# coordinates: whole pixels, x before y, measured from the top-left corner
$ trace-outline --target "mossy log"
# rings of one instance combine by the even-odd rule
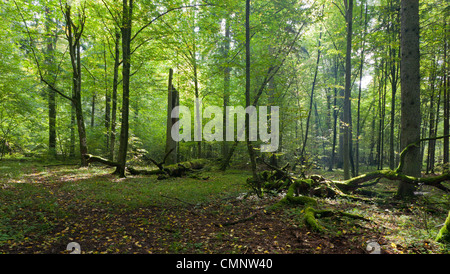
[[[437,243],[438,242],[450,244],[450,210],[449,213],[445,222],[443,226],[439,232],[436,238]]]
[[[348,180],[340,182],[334,182],[336,186],[343,191],[351,191],[368,185],[362,185],[362,183],[381,178],[400,181],[416,185],[426,185],[435,187],[448,193],[450,192],[450,189],[441,184],[446,181],[450,181],[450,173],[446,173],[438,176],[428,177],[415,177],[402,174],[396,171],[390,170],[380,170],[358,176]]]
[[[83,156],[88,164],[91,163],[98,162],[103,164],[106,165],[114,167],[118,167],[120,165],[116,162],[114,162],[104,158],[97,156],[95,156],[91,154],[84,154]]]
[[[158,179],[166,179],[170,177],[182,177],[196,170],[203,169],[207,164],[207,160],[203,159],[197,159],[195,160],[189,161],[171,165],[164,166],[162,163],[158,165],[158,169],[154,170],[140,170],[130,167],[127,168],[129,172],[133,175],[159,175]]]
[[[167,156],[167,154],[162,162],[158,163],[152,159],[149,159],[159,168],[152,170],[138,169],[131,167],[127,166],[126,169],[130,174],[135,175],[159,175],[158,179],[164,179],[170,177],[181,177],[186,175],[186,174],[195,170],[199,170],[205,167],[208,161],[205,159],[197,159],[190,161],[180,163],[166,166],[163,166]],[[117,167],[120,165],[118,163],[101,157],[90,154],[85,154],[84,157],[88,163],[92,163],[97,162],[109,166],[113,167]]]

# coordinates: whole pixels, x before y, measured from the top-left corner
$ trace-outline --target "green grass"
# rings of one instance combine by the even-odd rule
[[[28,241],[29,239],[43,236],[52,231],[57,225],[74,216],[72,210],[78,207],[86,207],[118,212],[132,211],[140,208],[153,207],[179,207],[204,203],[213,200],[231,196],[237,196],[241,193],[247,191],[245,184],[246,172],[232,170],[225,172],[210,171],[202,173],[202,177],[209,177],[205,180],[190,178],[174,178],[163,180],[157,180],[157,176],[131,177],[119,180],[116,176],[110,175],[113,169],[101,167],[79,168],[75,166],[58,166],[44,167],[50,163],[26,161],[2,161],[0,168],[0,246],[8,242]]]
[[[242,192],[246,191],[243,183],[242,174],[216,174],[209,172],[202,175],[209,176],[209,180],[201,180],[190,178],[173,178],[165,180],[157,180],[155,176],[119,180],[109,176],[93,178],[80,181],[73,183],[66,183],[62,184],[60,191],[74,194],[76,199],[99,206],[105,206],[109,207],[114,206],[131,209],[140,207],[170,205],[196,204],[203,203],[211,199],[226,195],[237,195]]]
[[[111,252],[128,252],[128,233],[134,233],[141,243],[151,235],[158,235],[154,243],[173,253],[220,248],[231,241],[218,231],[202,236],[211,238],[210,245],[203,244],[195,238],[186,239],[192,229],[195,235],[197,222],[202,221],[201,225],[212,225],[205,217],[212,218],[218,222],[225,222],[224,215],[233,218],[248,217],[254,208],[244,208],[243,202],[227,204],[228,199],[249,191],[246,179],[251,175],[249,171],[233,169],[223,172],[213,169],[203,172],[199,178],[186,177],[157,180],[157,176],[130,176],[122,180],[111,174],[114,169],[101,166],[82,168],[73,165],[45,166],[56,162],[34,161],[7,161],[0,161],[0,252],[26,252],[28,247],[34,251],[53,252],[51,245],[70,242],[72,237],[77,237],[81,241],[85,236],[100,250]],[[390,182],[381,182],[367,189],[377,193],[370,203],[357,202],[344,199],[322,199],[320,207],[340,210],[361,215],[374,222],[363,226],[373,226],[371,232],[383,234],[388,243],[397,243],[386,246],[397,253],[404,252],[431,253],[430,245],[434,245],[433,240],[447,214],[450,197],[434,189],[423,189],[431,193],[410,203],[400,203],[392,199],[397,184]],[[320,218],[320,223],[327,229],[326,237],[351,239],[352,235],[365,235],[366,231],[359,227],[357,222],[343,218]],[[283,209],[279,214],[303,230],[303,206]],[[341,175],[340,171],[323,174],[327,178],[338,179]],[[115,245],[104,238],[97,240],[96,235],[113,238]],[[196,211],[203,214],[191,215],[192,205]],[[443,246],[441,252],[448,252],[448,246]],[[56,246],[57,250],[64,250],[64,247]],[[103,244],[112,244],[103,249]],[[142,231],[143,226],[148,230]]]

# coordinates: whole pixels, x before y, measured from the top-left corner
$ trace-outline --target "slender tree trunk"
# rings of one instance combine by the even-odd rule
[[[70,112],[70,118],[71,116],[70,125],[70,139],[69,156],[71,157],[75,157],[75,127],[76,129],[75,122],[75,106],[74,102],[71,101],[70,104],[71,107]],[[74,91],[72,87],[72,99],[74,96]]]
[[[69,44],[69,49],[72,67],[73,91],[73,97],[72,99],[75,111],[78,133],[80,150],[81,166],[88,166],[84,155],[88,153],[85,124],[82,110],[81,93],[81,49],[80,40],[83,32],[85,20],[84,7],[82,11],[83,15],[79,15],[79,25],[75,26],[71,17],[71,7],[66,4],[65,14],[66,24],[68,28],[67,36]]]
[[[193,61],[194,79],[194,83],[195,99],[196,109],[195,107],[196,115],[197,119],[195,121],[196,125],[195,125],[197,137],[199,141],[197,143],[197,158],[201,158],[202,156],[202,121],[201,117],[202,109],[202,105],[200,101],[198,83],[197,61],[196,58],[196,52],[195,49],[193,53],[192,56]],[[195,44],[194,47],[195,48]]]
[[[434,163],[433,163],[435,151],[435,146],[436,140],[432,139],[436,136],[435,127],[435,112],[434,108],[435,94],[436,67],[436,63],[435,56],[433,58],[433,68],[431,72],[430,79],[430,85],[431,91],[430,102],[429,125],[429,137],[430,139],[428,143],[427,164],[426,170],[426,174],[428,174],[433,171],[434,167],[433,168]]]
[[[389,166],[392,171],[395,167],[395,147],[394,143],[395,137],[395,107],[399,72],[399,68],[398,63],[400,51],[395,48],[397,47],[391,46],[390,42],[389,49],[390,60],[391,66],[390,70],[391,94],[391,102],[390,125],[389,153]],[[388,24],[388,28],[393,37],[393,41],[399,41],[399,14],[396,12],[394,13],[393,1],[390,1],[391,15],[392,29]],[[397,8],[399,3],[395,2]],[[391,35],[389,35],[389,39],[391,39]]]
[[[395,113],[395,108],[397,88],[398,76],[398,69],[394,60],[392,60],[391,77],[391,102],[390,125],[390,129],[389,152],[389,166],[392,171],[395,167],[395,154],[394,143]],[[396,50],[394,48],[393,50],[393,56],[397,55],[396,54]]]
[[[173,70],[171,69],[169,70],[168,93],[168,99],[167,116],[166,139],[166,144],[165,151],[166,155],[170,153],[166,159],[166,164],[175,164],[177,161],[177,142],[173,138],[171,133],[173,125],[177,122],[177,118],[172,118],[172,112],[173,108],[177,106],[178,102],[177,97],[177,92],[173,85]]]
[[[95,125],[95,108],[96,100],[96,96],[95,91],[93,95],[92,95],[91,112],[91,121],[90,125],[92,129]]]
[[[345,81],[344,99],[343,116],[343,125],[342,129],[344,130],[343,139],[343,157],[344,179],[350,179],[350,141],[352,137],[351,129],[350,125],[351,105],[350,99],[351,95],[351,63],[352,41],[353,0],[348,0],[348,6],[346,10],[347,34],[346,64]]]
[[[367,30],[368,7],[367,2],[366,1],[365,6],[365,15],[363,25],[364,23],[364,33],[363,37],[361,55],[360,60],[361,58],[360,70],[359,74],[360,78],[358,95],[357,110],[357,121],[356,132],[355,165],[355,175],[358,176],[359,174],[359,161],[360,163],[359,154],[359,150],[360,128],[360,114],[361,98],[362,86],[363,68],[364,60],[365,46],[366,42],[365,42]],[[361,18],[362,16],[362,8],[361,10]]]
[[[420,63],[419,40],[419,0],[401,0],[401,65],[400,69],[401,77],[401,134],[400,141],[402,150],[407,146],[420,140],[420,127],[421,123],[420,106]],[[406,152],[403,171],[404,174],[416,177],[420,177],[421,173],[421,168],[420,147],[414,147]],[[413,196],[415,187],[404,182],[400,182],[397,194],[401,199],[409,196]]]
[[[87,166],[87,163],[83,155],[87,154],[88,152],[86,133],[85,124],[82,110],[81,97],[81,63],[80,46],[79,42],[75,44],[76,52],[77,72],[74,76],[75,96],[74,94],[77,126],[79,138],[80,152],[81,162],[82,166]]]
[[[438,130],[439,124],[441,99],[442,97],[441,89],[439,89],[438,98],[436,105],[436,115],[434,124],[435,126],[434,130],[434,134],[436,137]],[[435,141],[430,144],[431,146],[431,148],[429,148],[431,152],[430,159],[430,171],[434,173],[435,160],[436,150],[436,141],[434,140]]]
[[[449,135],[450,129],[450,98],[449,79],[449,75],[447,69],[448,60],[447,59],[448,55],[447,51],[448,47],[448,34],[450,31],[447,27],[447,22],[444,17],[444,63],[443,65],[444,69],[444,73],[443,82],[444,80],[443,88],[444,100],[443,104],[444,110],[444,115],[443,119],[444,125],[444,134],[445,136]],[[446,171],[450,170],[449,161],[449,137],[445,137],[443,144],[443,164]]]
[[[114,159],[116,135],[117,108],[117,99],[118,81],[118,77],[120,62],[120,43],[121,33],[119,29],[116,29],[115,36],[115,46],[113,76],[112,98],[111,121],[110,139],[109,154],[109,158],[112,162]]]
[[[104,76],[105,96],[105,121],[104,119],[105,124],[106,136],[105,134],[106,140],[106,153],[110,152],[109,151],[110,130],[111,118],[111,95],[108,88],[108,80],[107,65],[106,50],[106,46],[104,42],[103,47],[104,68]]]
[[[56,92],[51,88],[47,86],[48,97],[49,131],[49,153],[50,157],[56,157],[56,121],[57,117],[56,104]],[[58,36],[53,34],[51,30],[51,26],[52,22],[50,16],[50,9],[47,7],[45,7],[45,29],[48,37],[46,43],[46,53],[45,62],[48,67],[48,70],[54,73],[54,49],[55,49]]]
[[[303,142],[302,149],[300,155],[301,159],[305,158],[304,157],[304,154],[307,143],[308,138],[309,128],[311,114],[313,110],[314,98],[314,93],[316,82],[318,71],[321,53],[321,43],[322,31],[320,31],[318,42],[318,48],[316,64],[314,77],[311,90],[310,99],[310,107],[308,112],[307,121],[306,119],[305,137]]]
[[[334,167],[336,151],[337,127],[338,114],[337,97],[337,90],[336,86],[338,82],[338,76],[337,78],[338,72],[338,65],[337,56],[334,63],[334,73],[335,85],[334,89],[333,108],[333,134],[332,149],[331,154],[330,165],[328,171],[332,171],[333,167]]]
[[[231,69],[228,63],[228,58],[230,46],[230,25],[228,17],[225,22],[225,34],[224,53],[223,51],[224,57],[224,61],[225,65],[223,69],[224,77],[224,82],[223,105],[223,127],[225,128],[227,116],[226,108],[229,103],[230,83],[230,79]],[[222,154],[222,158],[225,159],[227,156],[229,150],[228,143],[226,140],[226,130],[223,130]]]
[[[131,56],[130,46],[131,42],[132,17],[133,7],[133,0],[123,0],[123,17],[121,29],[122,37],[122,46],[123,66],[122,77],[123,93],[122,108],[121,127],[118,157],[117,161],[119,165],[116,170],[120,177],[125,177],[125,170],[128,144],[129,130],[129,107],[130,85],[130,78]]]
[[[387,77],[388,75],[387,70],[387,66],[388,62],[382,62],[382,66],[384,67],[382,73],[382,85],[380,88],[380,122],[380,131],[379,129],[380,138],[379,143],[380,141],[379,165],[377,169],[382,170],[384,166],[384,147],[385,127],[385,123],[386,101],[386,97]]]
[[[251,105],[250,92],[251,85],[250,72],[250,40],[250,0],[246,0],[245,19],[245,26],[246,42],[245,46],[246,52],[246,62],[245,73],[246,77],[245,88],[246,108]],[[250,159],[253,178],[255,182],[259,181],[258,176],[256,170],[256,162],[255,155],[252,144],[249,137],[250,133],[249,128],[249,116],[250,115],[246,114],[245,125],[246,137],[246,141]]]
[[[381,150],[382,129],[383,126],[381,121],[382,113],[382,91],[381,93],[382,87],[382,76],[383,72],[381,72],[378,89],[378,106],[377,110],[378,118],[377,116],[378,124],[378,128],[377,135],[378,133],[377,144],[377,152],[376,156],[377,170],[380,170],[381,156],[382,151]],[[383,63],[382,61],[381,67],[383,67]]]

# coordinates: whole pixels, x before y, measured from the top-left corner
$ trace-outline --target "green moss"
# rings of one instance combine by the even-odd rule
[[[317,205],[317,201],[313,198],[306,196],[286,196],[285,199],[291,204],[311,205]]]
[[[295,193],[298,188],[301,188],[307,185],[311,186],[314,182],[314,181],[310,179],[307,179],[303,180],[298,180],[293,183],[289,188],[286,194],[285,198],[283,198],[281,202],[286,202],[292,204],[313,205],[317,205],[317,201],[313,198],[306,196],[301,195],[299,196],[294,196]]]
[[[450,243],[450,230],[449,232],[450,226],[450,210],[449,213],[443,227],[442,227],[437,236],[436,239],[437,242],[446,243]]]
[[[317,231],[319,232],[323,230],[323,227],[318,223],[316,217],[315,219],[315,215],[318,213],[314,208],[310,207],[306,207],[304,213],[304,220],[305,222],[312,230]]]

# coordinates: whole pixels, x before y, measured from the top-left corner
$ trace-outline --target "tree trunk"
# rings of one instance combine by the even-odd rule
[[[109,154],[109,158],[112,162],[114,159],[115,146],[116,136],[116,131],[117,109],[117,99],[118,81],[118,77],[120,62],[120,47],[119,49],[121,34],[120,29],[116,29],[115,36],[115,46],[114,65],[112,94],[112,98],[111,121],[110,139]]]
[[[337,78],[338,72],[338,61],[336,56],[334,64],[334,73],[335,85],[334,89],[333,106],[333,134],[332,147],[330,163],[328,171],[332,171],[333,167],[334,167],[336,151],[337,128],[338,111],[337,100],[337,88],[336,86],[338,82],[338,76]]]
[[[401,65],[400,69],[401,79],[401,134],[400,141],[402,150],[411,143],[417,142],[420,138],[420,127],[421,123],[420,106],[420,64],[419,41],[419,0],[401,0]],[[405,156],[403,174],[416,177],[420,177],[421,171],[420,144],[418,146],[408,150]],[[413,196],[415,187],[402,181],[398,187],[397,196],[403,198]]]
[[[130,51],[132,22],[133,0],[123,0],[123,19],[121,28],[122,38],[122,49],[123,63],[122,80],[123,90],[122,113],[121,123],[120,142],[117,162],[119,165],[115,171],[121,178],[125,177],[125,170],[127,153],[129,130],[129,103],[130,81],[131,51]]]
[[[245,27],[246,41],[245,45],[246,53],[245,79],[246,79],[245,85],[245,89],[246,107],[251,106],[250,91],[251,86],[250,75],[250,64],[251,66],[250,57],[250,0],[246,0],[245,19]],[[252,144],[249,137],[250,133],[249,128],[249,115],[246,113],[245,126],[246,141],[250,159],[252,172],[254,181],[258,183],[258,176],[256,170],[256,162],[255,155]]]
[[[96,100],[96,96],[95,91],[93,95],[92,95],[91,112],[91,120],[90,125],[92,129],[95,125],[95,108]]]
[[[351,64],[352,42],[352,32],[353,0],[348,0],[348,6],[346,10],[347,34],[346,64],[345,69],[346,69],[345,76],[344,104],[343,109],[343,126],[342,128],[344,132],[343,137],[343,158],[344,178],[349,180],[350,176],[350,141],[352,137],[350,122],[351,104],[350,98],[351,96]]]
[[[390,124],[390,129],[389,150],[389,166],[392,170],[395,166],[395,158],[394,139],[395,117],[395,107],[397,88],[398,75],[396,66],[395,61],[391,61],[393,62],[391,70],[391,103]],[[395,48],[393,52],[394,57],[396,54]]]
[[[52,157],[56,157],[56,121],[57,117],[56,106],[56,92],[51,88],[47,86],[48,97],[49,131],[49,155]],[[54,34],[51,30],[51,26],[52,22],[50,16],[50,9],[47,7],[45,7],[45,29],[48,37],[47,39],[45,63],[47,65],[51,75],[55,74],[54,67],[54,49],[56,48],[56,44],[58,36],[56,30]]]
[[[444,18],[444,60],[443,64],[444,70],[443,85],[444,103],[443,101],[444,113],[443,121],[444,123],[444,135],[449,135],[450,129],[450,102],[449,77],[447,67],[448,60],[447,59],[448,40],[447,36],[450,31],[447,28],[447,22]],[[445,170],[450,170],[449,163],[449,137],[445,137],[443,144],[443,165]]]
[[[311,114],[313,110],[314,98],[314,93],[316,82],[318,71],[320,59],[321,51],[321,43],[322,31],[320,31],[318,42],[318,46],[317,57],[316,63],[315,72],[312,85],[310,97],[310,106],[306,122],[305,135],[305,137],[303,141],[302,149],[300,154],[300,158],[303,159],[304,158],[304,154],[307,143],[308,138],[309,128]]]
[[[82,110],[81,93],[81,50],[80,41],[84,28],[85,21],[84,6],[81,15],[79,15],[79,24],[77,27],[73,22],[71,16],[71,6],[66,5],[65,12],[65,18],[68,29],[67,36],[69,44],[69,49],[72,67],[73,93],[72,101],[75,111],[76,120],[78,132],[80,151],[81,165],[86,166],[88,165],[85,158],[82,156],[88,153],[85,124]]]
[[[177,142],[173,138],[171,133],[173,125],[177,122],[177,118],[172,118],[172,109],[178,105],[178,94],[174,87],[172,82],[173,78],[173,70],[171,69],[169,70],[168,93],[168,98],[167,117],[166,138],[166,142],[165,153],[168,154],[166,161],[167,164],[175,164],[177,161]]]
[[[105,134],[106,140],[105,145],[107,154],[109,151],[110,129],[111,119],[111,94],[109,93],[108,84],[107,64],[106,51],[106,46],[104,42],[103,47],[104,68],[104,76],[105,96],[105,118],[104,123],[105,121],[105,126],[106,136]]]
[[[430,100],[429,127],[429,138],[432,138],[436,136],[435,128],[435,112],[434,108],[435,94],[436,67],[436,60],[434,55],[433,57],[433,68],[431,72],[430,79],[430,83],[431,93]],[[436,141],[431,139],[428,143],[427,164],[426,170],[426,174],[429,174],[430,172],[434,172],[434,163],[435,149],[435,145]]]
[[[75,157],[75,105],[73,101],[70,101],[70,137],[69,152],[69,156],[71,157]],[[72,99],[74,95],[74,91],[72,86]]]
[[[366,39],[367,28],[368,12],[368,5],[366,1],[365,6],[365,15],[363,25],[364,23],[364,33],[363,37],[361,55],[360,60],[361,58],[360,70],[359,74],[360,78],[359,89],[358,93],[357,114],[356,137],[355,160],[355,175],[358,176],[359,174],[359,161],[360,163],[359,154],[359,150],[360,128],[360,117],[361,95],[362,84],[363,70],[364,58]],[[361,18],[362,16],[362,11],[363,9],[361,7]]]
[[[73,78],[74,76],[74,84],[75,88],[74,89],[75,93],[74,96],[75,106],[75,110],[77,125],[79,141],[80,150],[81,164],[83,166],[87,166],[87,163],[85,159],[82,155],[86,154],[88,153],[86,133],[81,101],[81,71],[80,48],[80,44],[79,42],[75,44],[76,51],[77,73],[74,73]]]
[[[196,140],[198,140],[197,145],[197,158],[201,158],[202,156],[202,118],[201,120],[202,114],[201,116],[202,110],[202,106],[199,95],[198,80],[197,64],[196,57],[196,51],[194,50],[193,55],[192,53],[192,58],[194,74],[194,80],[195,102],[195,106],[196,104],[195,111],[195,118],[196,116],[195,123],[195,128]],[[195,49],[195,41],[194,43],[194,49]]]
[[[399,69],[398,63],[398,59],[400,51],[390,45],[389,43],[389,51],[391,67],[390,71],[391,93],[391,102],[390,125],[389,153],[389,165],[390,169],[394,169],[395,165],[395,153],[394,144],[395,136],[394,132],[395,126],[395,108],[397,89]],[[399,37],[399,33],[398,28],[399,24],[399,17],[397,12],[395,12],[395,16],[391,16],[391,20],[393,27],[393,29],[388,26],[388,30],[389,29],[393,36],[393,41],[398,41]],[[391,15],[392,15],[394,8],[392,7],[393,1],[390,1]],[[398,3],[396,3],[397,8]],[[388,37],[391,39],[391,36]]]
[[[225,129],[227,119],[227,115],[226,108],[229,105],[230,81],[231,68],[229,67],[228,58],[231,40],[230,42],[230,23],[228,17],[225,22],[225,34],[224,53],[223,51],[224,57],[224,62],[225,64],[223,68],[224,78],[224,82],[223,105],[223,126]],[[226,130],[223,130],[222,153],[222,159],[226,159],[229,150],[228,143],[226,140]]]

